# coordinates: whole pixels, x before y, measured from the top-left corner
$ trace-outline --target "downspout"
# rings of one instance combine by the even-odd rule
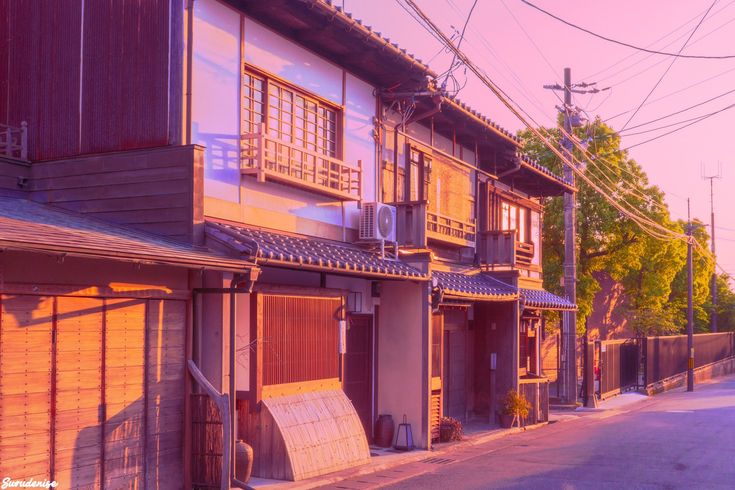
[[[508,170],[497,175],[498,180],[502,179],[502,178],[515,173],[519,171],[521,168],[521,162],[520,158],[516,158],[516,162],[514,167]]]
[[[193,38],[194,0],[187,0],[187,15],[186,60],[186,68],[185,119],[185,145],[190,145],[192,141],[192,80]]]
[[[230,306],[229,310],[230,320],[230,326],[229,339],[230,343],[229,364],[230,422],[231,426],[230,451],[231,456],[230,461],[230,480],[233,486],[245,489],[250,488],[243,482],[237,480],[235,473],[236,456],[235,445],[237,412],[236,411],[236,399],[237,395],[236,388],[235,362],[236,348],[236,305],[235,301],[238,290],[245,290],[249,293],[252,291],[256,276],[251,270],[247,275],[242,273],[235,274],[232,279],[230,284],[229,293]],[[237,287],[244,282],[244,288]]]

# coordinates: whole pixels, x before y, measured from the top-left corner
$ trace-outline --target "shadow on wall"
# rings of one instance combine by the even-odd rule
[[[237,202],[239,198],[239,188],[241,175],[240,170],[240,138],[238,134],[216,133],[209,133],[199,132],[199,123],[193,123],[193,143],[206,147],[204,156],[205,194]]]
[[[24,392],[26,402],[35,401],[36,406],[13,412],[1,411],[6,421],[0,420],[0,426],[21,426],[20,437],[49,441],[35,449],[42,459],[33,454],[34,448],[25,445],[16,470],[27,474],[20,477],[53,477],[61,488],[182,488],[182,467],[186,302],[177,300],[23,295],[2,295],[2,334],[24,360],[22,365],[2,364],[3,390],[18,391],[16,376],[7,371],[27,370]]]

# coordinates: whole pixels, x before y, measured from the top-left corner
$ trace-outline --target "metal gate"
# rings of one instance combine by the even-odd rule
[[[595,341],[594,368],[596,384],[596,391],[601,400],[624,392],[637,389],[642,386],[641,373],[642,362],[641,339],[633,339],[604,341]]]

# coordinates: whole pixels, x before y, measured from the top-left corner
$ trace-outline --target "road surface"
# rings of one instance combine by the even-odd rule
[[[434,462],[420,462],[373,475],[360,485],[353,481],[335,485],[341,488],[449,489],[490,489],[494,488],[531,489],[735,489],[735,377],[730,376],[705,384],[699,384],[691,394],[678,389],[617,410],[588,413],[580,417],[492,441],[480,447],[460,449],[443,455]],[[395,479],[404,470],[403,478],[416,475],[399,481]],[[390,485],[375,484],[382,480]]]

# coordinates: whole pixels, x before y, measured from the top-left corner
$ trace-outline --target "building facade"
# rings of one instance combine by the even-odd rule
[[[179,292],[179,327],[185,340],[181,350],[167,349],[179,378],[165,391],[185,401],[179,418],[171,423],[179,444],[167,449],[152,444],[153,415],[144,416],[140,466],[126,460],[115,474],[150,487],[230,486],[237,438],[253,445],[255,476],[297,480],[368,462],[375,421],[380,413],[411,424],[416,447],[428,449],[437,438],[441,416],[495,423],[501,396],[511,388],[524,392],[535,405],[528,422],[544,422],[548,408],[548,386],[538,366],[542,309],[574,309],[574,305],[541,289],[542,198],[575,191],[564,180],[521,156],[521,141],[436,86],[436,72],[330,3],[320,0],[193,0],[112,6],[79,1],[71,8],[9,1],[8,46],[0,111],[9,129],[1,169],[2,194],[12,201],[8,209],[34,204],[50,212],[72,213],[76,222],[91,220],[137,233],[203,254],[182,283],[165,287]],[[17,444],[30,433],[20,433],[0,444],[29,466],[24,475],[57,475],[56,468],[79,473],[82,460],[50,457],[51,468],[32,465],[36,456]],[[89,450],[86,482],[110,486],[103,440],[100,450]],[[91,284],[114,281],[105,271],[80,262],[74,269]],[[106,329],[106,306],[101,317],[89,321],[90,330],[111,341],[119,333]],[[183,482],[152,478],[169,465],[184,469]],[[79,421],[71,435],[79,440],[92,427],[105,434],[104,424]],[[14,256],[1,265],[18,277],[28,256]],[[3,385],[2,397],[30,392],[14,381]],[[52,421],[43,419],[38,428],[57,446]],[[22,308],[33,317],[42,305],[33,301]],[[158,364],[145,357],[141,369],[150,374]],[[3,313],[6,307],[13,290],[3,289]],[[55,370],[48,381],[55,386],[61,378]],[[148,349],[155,333],[142,336]],[[76,445],[72,454],[82,454],[86,446]]]

